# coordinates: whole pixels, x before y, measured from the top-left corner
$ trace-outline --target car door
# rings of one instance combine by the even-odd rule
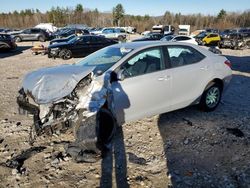
[[[36,28],[30,30],[30,40],[37,40],[38,38],[38,34],[39,36],[40,30],[38,29],[34,29]]]
[[[104,38],[96,36],[91,36],[91,43],[90,47],[91,53],[96,51],[104,47],[105,43],[104,45],[105,38],[103,37]]]
[[[163,52],[161,47],[154,47],[141,51],[137,53],[132,57],[125,61],[118,69],[123,72],[124,80],[118,81],[112,83],[112,87],[114,102],[114,109],[118,123],[122,124],[129,121],[137,120],[144,117],[150,116],[168,111],[170,102],[169,97],[171,89],[171,76],[169,71],[166,67],[164,59]]]
[[[74,54],[76,56],[85,56],[91,53],[90,44],[91,44],[90,40],[90,36],[81,36],[78,40],[77,39],[71,47],[72,54]]]
[[[211,66],[204,55],[197,50],[192,47],[188,46],[180,45],[172,45],[167,47],[169,58],[171,65],[172,80],[173,80],[171,91],[172,91],[170,99],[171,103],[172,109],[173,110],[185,107],[193,103],[197,99],[199,98],[205,87],[212,75],[211,72]]]
[[[103,29],[103,34],[105,34],[105,37],[108,38],[114,38],[115,33],[114,35],[114,29],[112,28],[108,28],[104,30]]]
[[[31,30],[29,29],[24,30],[21,34],[20,33],[22,40],[31,40]]]

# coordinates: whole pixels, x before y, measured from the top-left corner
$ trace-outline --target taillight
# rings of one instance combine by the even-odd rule
[[[232,65],[230,61],[228,60],[227,60],[223,63],[225,64],[231,69],[232,69]]]

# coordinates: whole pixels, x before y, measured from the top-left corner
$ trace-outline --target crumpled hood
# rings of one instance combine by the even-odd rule
[[[25,92],[26,93],[30,93],[33,97],[36,103],[40,104],[44,104],[53,102],[58,100],[70,94],[76,86],[80,80],[87,76],[88,74],[92,72],[95,67],[90,67],[75,65],[61,65],[59,66],[53,67],[40,69],[36,71],[27,74],[24,79],[22,86]]]

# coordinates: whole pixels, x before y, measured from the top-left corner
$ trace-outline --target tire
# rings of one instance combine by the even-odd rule
[[[67,60],[71,58],[72,58],[72,52],[70,50],[66,49],[62,49],[59,53],[59,57],[65,60]]]
[[[21,38],[17,36],[17,37],[14,38],[15,42],[21,42],[23,40]]]
[[[39,36],[38,39],[40,42],[45,42],[45,38],[43,36]]]
[[[248,40],[244,43],[246,44],[246,48],[249,49],[250,47],[250,40]]]
[[[207,112],[214,111],[219,104],[221,99],[222,89],[221,85],[217,84],[219,83],[214,83],[214,84],[205,90],[202,95],[200,102],[200,109],[203,111]]]
[[[118,41],[122,42],[124,39],[122,36],[118,36]]]

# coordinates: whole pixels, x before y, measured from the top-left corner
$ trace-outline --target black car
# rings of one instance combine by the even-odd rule
[[[16,48],[16,44],[14,40],[11,36],[12,35],[6,34],[0,34],[0,51],[2,51],[11,50]]]
[[[104,47],[117,43],[116,41],[99,36],[91,35],[84,35],[80,36],[77,36],[66,42],[62,42],[54,44],[48,46],[48,57],[59,57],[63,59],[69,59],[72,57],[83,57],[88,55]]]
[[[68,28],[66,29],[64,29],[60,32],[54,34],[53,37],[54,38],[65,38],[71,35],[76,34],[86,35],[90,34],[88,30],[84,29]]]
[[[76,37],[78,35],[73,34],[65,38],[58,38],[51,40],[49,44],[51,44],[49,45],[62,42],[66,42]]]
[[[159,40],[164,37],[164,35],[160,33],[149,33],[149,34],[144,36],[144,37],[132,40],[132,42],[145,41],[150,41]]]
[[[18,32],[12,33],[11,34],[14,38],[15,42],[28,41],[37,40],[43,42],[50,39],[50,37],[49,32],[48,34],[45,30],[38,28],[28,28],[30,29],[26,29]]]

